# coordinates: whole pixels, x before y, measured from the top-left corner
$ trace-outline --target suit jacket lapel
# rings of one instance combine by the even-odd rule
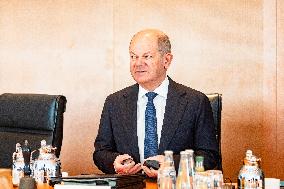
[[[159,154],[161,154],[166,150],[170,150],[172,149],[167,149],[168,146],[173,137],[181,119],[184,109],[187,103],[186,99],[182,97],[184,96],[186,92],[181,90],[178,86],[179,85],[169,78],[169,83],[167,99],[164,117],[161,135],[159,147]]]
[[[140,161],[139,150],[138,146],[137,127],[137,107],[138,93],[139,87],[138,89],[138,84],[136,84],[129,88],[129,90],[122,96],[124,96],[126,105],[126,109],[123,111],[126,111],[126,115],[130,115],[130,117],[128,117],[128,120],[125,120],[125,123],[129,123],[124,126],[126,127],[125,134],[125,139],[127,143],[130,143],[131,142],[130,146],[132,146],[131,150],[134,157],[133,157],[136,161]]]

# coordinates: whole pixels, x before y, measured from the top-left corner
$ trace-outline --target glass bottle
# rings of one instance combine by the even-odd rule
[[[164,162],[161,166],[158,171],[158,179],[157,177],[158,187],[160,189],[175,189],[176,179],[176,171],[174,166],[173,155],[173,151],[170,151],[168,150],[164,152],[165,156],[164,157]]]
[[[194,187],[198,189],[211,189],[211,184],[208,185],[208,175],[206,171],[205,173],[204,162],[204,157],[202,156],[196,156],[195,159],[195,170],[194,183]]]
[[[204,157],[202,156],[196,156],[195,160],[196,159],[195,171],[198,172],[204,172],[205,171],[203,161],[204,161]]]
[[[194,155],[194,151],[191,149],[185,150],[186,154],[187,152],[189,163],[189,176],[192,177],[194,176],[195,172],[195,168]]]
[[[12,171],[12,182],[14,186],[19,186],[20,179],[24,176],[24,170],[23,172],[24,166],[24,160],[22,152],[21,144],[19,143],[17,143],[16,146],[16,150],[13,154],[13,158]]]
[[[189,174],[189,161],[187,152],[183,151],[181,151],[180,154],[180,161],[178,173],[176,184],[176,189],[192,189],[192,187]]]
[[[184,151],[186,152],[188,156],[189,170],[189,174],[191,186],[192,189],[193,187],[194,178],[195,172],[195,167],[194,154],[194,150],[190,149],[188,149]]]
[[[243,161],[243,165],[239,172],[238,177],[238,188],[241,189],[246,189],[251,188],[260,189],[264,188],[264,174],[259,165],[260,161],[260,159],[253,155],[251,150],[247,150],[246,155],[246,156]]]

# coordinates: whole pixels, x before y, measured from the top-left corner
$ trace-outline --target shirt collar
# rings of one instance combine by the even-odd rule
[[[167,76],[164,80],[153,92],[157,93],[158,95],[164,97],[166,100],[168,91],[169,80]],[[149,92],[149,91],[145,89],[141,86],[139,84],[139,88],[138,99],[140,99],[144,96],[145,96],[146,93]]]

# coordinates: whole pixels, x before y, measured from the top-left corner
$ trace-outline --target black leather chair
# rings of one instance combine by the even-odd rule
[[[64,96],[60,95],[32,94],[16,94],[6,93],[1,95],[0,96],[0,164],[0,168],[11,168],[12,164],[12,154],[15,150],[16,143],[22,143],[27,139],[32,150],[37,150],[40,146],[40,141],[44,139],[51,145],[57,148],[56,152],[56,156],[59,157],[61,149],[63,136],[63,114],[65,111],[67,99]]]
[[[212,94],[207,94],[207,98],[208,97],[211,104],[214,120],[215,129],[216,133],[216,137],[219,147],[219,153],[220,161],[218,167],[219,170],[222,170],[222,162],[221,145],[221,120],[222,102],[222,95],[217,93],[210,93]]]

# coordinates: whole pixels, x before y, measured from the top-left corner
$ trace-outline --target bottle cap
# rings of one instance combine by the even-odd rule
[[[173,154],[173,151],[169,150],[168,150],[164,151],[165,156],[167,154],[171,155],[169,154]]]
[[[190,156],[188,157],[193,157],[194,153],[194,150],[190,149],[186,149],[185,152]]]
[[[197,156],[195,157],[196,161],[196,162],[200,162],[204,160],[204,157],[202,156]]]
[[[186,149],[185,152],[190,153],[194,153],[194,150],[190,149]]]

